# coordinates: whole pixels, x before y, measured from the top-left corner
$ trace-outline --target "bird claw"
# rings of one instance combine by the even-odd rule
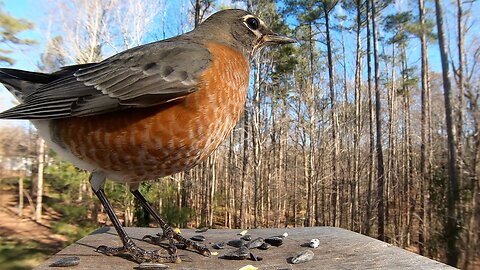
[[[109,247],[102,245],[97,247],[96,251],[104,254],[110,256],[130,255],[135,262],[140,263],[147,262],[154,263],[177,263],[182,260],[175,254],[171,254],[167,256],[162,256],[159,254],[159,250],[148,251],[138,247],[133,244],[128,244],[130,245],[119,247]]]
[[[208,257],[212,254],[208,248],[182,236],[172,231],[172,233],[162,234],[159,233],[154,236],[150,235],[146,235],[141,239],[151,244],[159,245],[168,250],[170,254],[176,253],[176,249],[186,249],[190,247],[196,251],[200,254],[204,256]],[[172,244],[168,245],[167,243],[161,243],[166,240],[167,240]],[[178,240],[175,244],[173,239]]]
[[[142,240],[151,244],[159,245],[162,241],[166,240],[166,236],[165,238],[162,234],[157,234],[157,236],[149,235],[145,235],[142,239]]]

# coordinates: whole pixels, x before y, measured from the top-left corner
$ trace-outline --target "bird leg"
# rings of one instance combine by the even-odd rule
[[[103,185],[105,178],[102,174],[93,172],[90,177],[90,183],[95,194],[101,202],[120,238],[122,240],[123,246],[119,247],[108,247],[103,245],[98,247],[96,251],[112,256],[124,255],[126,254],[131,256],[133,260],[139,263],[146,262],[158,263],[171,262],[178,262],[178,258],[175,253],[167,256],[160,256],[158,250],[152,251],[147,251],[138,247],[128,235],[122,225],[115,213],[112,206],[106,197],[103,187]]]
[[[148,239],[157,244],[161,241],[165,239],[169,240],[169,247],[174,255],[176,252],[176,246],[174,242],[174,239],[185,246],[185,248],[191,247],[192,248],[201,254],[205,256],[210,256],[211,254],[208,248],[193,241],[185,238],[179,234],[174,232],[172,228],[161,218],[159,214],[147,201],[137,188],[132,187],[131,192],[134,196],[136,198],[140,201],[143,206],[153,217],[159,224],[163,232],[162,236],[156,237],[149,235],[145,236],[144,239]]]

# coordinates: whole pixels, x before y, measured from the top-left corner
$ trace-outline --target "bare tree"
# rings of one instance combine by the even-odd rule
[[[36,189],[36,196],[35,211],[34,218],[37,222],[41,222],[42,218],[42,206],[43,190],[43,186],[44,174],[43,174],[45,163],[44,164],[45,154],[45,141],[41,138],[39,138],[38,141],[38,159],[37,157],[38,163]]]
[[[451,101],[451,93],[452,89],[451,85],[446,41],[443,23],[443,13],[442,0],[435,0],[436,13],[437,29],[439,41],[439,47],[441,59],[445,108],[445,118],[447,129],[447,140],[449,153],[448,164],[448,176],[447,215],[447,219],[444,232],[447,244],[447,263],[455,267],[458,263],[459,253],[457,245],[458,234],[457,221],[457,205],[459,198],[459,190],[457,166],[457,151],[455,143],[455,138],[453,122],[453,113]]]
[[[67,62],[74,63],[87,63],[96,62],[102,60],[106,55],[121,51],[144,43],[144,39],[147,32],[152,29],[152,25],[156,16],[158,16],[161,9],[164,5],[164,1],[158,1],[150,0],[146,1],[94,0],[76,0],[66,2],[60,1],[53,5],[55,10],[54,25],[58,25],[60,29],[55,29],[62,33],[62,41],[56,49],[59,53],[65,57]]]
[[[378,203],[377,210],[378,227],[377,229],[378,235],[378,239],[383,240],[385,239],[384,224],[384,177],[384,168],[383,153],[382,134],[381,111],[380,82],[379,73],[378,39],[378,35],[376,27],[376,5],[375,0],[372,0],[372,25],[374,48],[375,77],[375,104],[376,126],[376,144],[377,166],[377,199]]]
[[[421,65],[421,133],[420,166],[421,179],[420,180],[421,205],[419,236],[419,253],[423,256],[428,237],[428,217],[426,209],[428,206],[428,193],[429,181],[427,173],[427,162],[426,158],[427,154],[427,112],[427,98],[428,100],[427,91],[428,83],[427,79],[428,63],[428,58],[427,43],[425,29],[425,15],[424,0],[418,0],[419,16],[420,26],[421,56],[422,60]]]

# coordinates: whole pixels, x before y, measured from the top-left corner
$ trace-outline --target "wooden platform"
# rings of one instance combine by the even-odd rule
[[[182,230],[182,235],[189,237],[200,234],[206,237],[204,244],[208,246],[210,250],[219,252],[218,256],[205,257],[193,252],[182,250],[178,250],[183,261],[178,264],[168,264],[169,269],[207,269],[211,270],[230,269],[238,269],[249,264],[262,269],[456,269],[449,266],[390,245],[372,238],[343,229],[330,227],[313,227],[309,228],[277,229],[252,229],[247,232],[254,238],[276,236],[287,232],[288,236],[281,247],[272,247],[267,250],[252,249],[253,254],[263,257],[263,261],[253,261],[249,260],[233,261],[220,258],[223,254],[234,249],[230,247],[220,250],[211,249],[211,243],[238,239],[240,230],[209,230],[203,233],[196,233],[190,229]],[[66,269],[112,269],[116,270],[133,269],[139,264],[120,257],[111,257],[95,252],[96,247],[100,245],[117,246],[121,243],[113,228],[106,227],[98,230],[66,248],[35,269],[49,270],[56,269],[48,266],[53,262],[67,256],[80,256],[80,264]],[[288,259],[305,249],[311,249],[315,255],[312,261],[296,265],[290,264]],[[127,232],[135,239],[140,239],[147,234],[156,234],[159,230],[152,228],[127,228]],[[304,245],[314,238],[319,238],[320,245],[316,250]],[[148,249],[156,249],[153,245],[138,240],[139,246]]]

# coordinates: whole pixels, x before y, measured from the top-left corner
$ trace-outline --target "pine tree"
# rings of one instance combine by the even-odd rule
[[[26,20],[22,19],[18,19],[13,17],[7,13],[2,10],[1,1],[0,4],[0,45],[31,45],[35,43],[35,41],[31,39],[18,37],[23,32],[32,29],[34,25],[30,22]],[[0,64],[7,64],[11,65],[15,63],[15,60],[5,55],[12,53],[12,51],[8,49],[4,48],[0,48]]]

